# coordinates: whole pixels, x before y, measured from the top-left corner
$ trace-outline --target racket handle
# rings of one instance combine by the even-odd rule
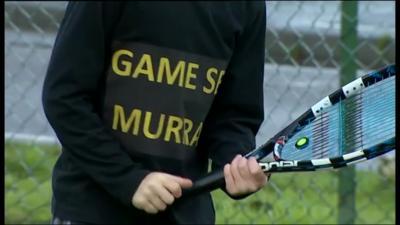
[[[199,193],[202,193],[209,192],[222,187],[225,185],[224,172],[223,170],[219,170],[221,171],[214,172],[194,182],[192,187],[187,189],[183,189],[182,191],[182,195],[183,197],[195,195]]]
[[[224,172],[222,168],[221,170],[212,173],[194,182],[192,187],[187,189],[183,189],[182,192],[182,196],[188,196],[195,195],[199,193],[204,192],[203,193],[212,191],[214,190],[225,186]],[[272,151],[268,151],[268,149],[273,149],[274,141],[270,140],[261,146],[253,150],[244,156],[245,158],[254,157],[255,157],[257,161],[263,158],[271,152]]]

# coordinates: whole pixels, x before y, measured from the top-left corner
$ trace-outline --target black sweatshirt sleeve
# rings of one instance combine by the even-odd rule
[[[141,168],[139,163],[133,161],[118,142],[103,125],[98,108],[94,103],[99,101],[99,87],[103,81],[108,44],[115,18],[119,18],[118,4],[113,3],[89,2],[71,2],[68,6],[54,46],[43,88],[42,98],[45,114],[61,143],[64,151],[73,162],[112,195],[126,205],[131,206],[131,199],[140,182],[149,172]]]
[[[244,155],[255,147],[255,136],[264,118],[263,107],[263,86],[265,39],[266,19],[264,2],[253,2],[255,7],[251,10],[247,11],[247,25],[237,39],[236,48],[227,68],[225,76],[206,120],[199,145],[199,148],[208,149],[212,163],[212,169],[221,168],[232,160],[236,154],[240,154]],[[234,199],[239,199],[246,196],[242,196]],[[226,192],[225,188],[222,189]]]

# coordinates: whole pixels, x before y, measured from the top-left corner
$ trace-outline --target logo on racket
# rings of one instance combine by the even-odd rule
[[[309,139],[306,137],[302,137],[300,138],[296,141],[295,146],[298,149],[302,149],[308,146],[309,142]]]

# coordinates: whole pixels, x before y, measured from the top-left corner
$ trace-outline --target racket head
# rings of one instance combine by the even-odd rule
[[[367,140],[370,145],[353,145],[358,138],[350,139],[347,144],[351,147],[345,147],[346,152],[336,150],[321,158],[317,153],[316,157],[309,153],[304,155],[310,156],[301,158],[295,155],[292,158],[286,151],[293,151],[293,142],[296,150],[300,149],[306,151],[312,152],[314,147],[316,138],[312,136],[308,137],[306,129],[317,123],[318,119],[328,121],[333,120],[325,118],[330,110],[334,110],[334,105],[347,104],[351,98],[357,98],[356,96],[366,92],[364,89],[375,90],[378,83],[383,84],[386,79],[394,78],[389,82],[394,82],[395,70],[395,65],[391,65],[378,71],[366,75],[354,81],[321,100],[284,129],[278,133],[264,144],[245,155],[246,158],[255,157],[262,169],[265,173],[274,172],[292,172],[311,171],[326,168],[337,168],[373,158],[395,149],[394,114],[394,105],[394,93],[390,93],[386,98],[384,102],[385,111],[387,122],[391,126],[384,135],[384,139],[378,138],[374,142]],[[184,196],[189,196],[198,193],[214,190],[215,188],[222,187],[224,183],[224,176],[223,169],[212,173],[194,182],[192,187],[184,190]],[[364,105],[363,98],[358,97],[361,100],[354,100],[358,103],[356,108],[360,109],[371,118],[375,117],[370,112],[379,112],[380,109],[374,109],[368,111],[369,107],[358,107],[358,105]],[[272,152],[276,161],[268,162],[262,161]],[[363,121],[362,119],[356,120],[350,113],[345,121],[352,121],[357,125],[356,121]],[[379,91],[373,91],[379,101],[382,95],[378,95]],[[340,133],[341,137],[348,135],[348,131]],[[382,114],[377,113],[375,118],[383,118]],[[366,136],[363,140],[373,137],[373,133]],[[375,122],[371,119],[374,125],[380,126],[380,124]],[[349,108],[345,107],[346,111],[351,111],[350,103]],[[372,132],[376,127],[372,127],[368,132]],[[352,115],[362,115],[362,113],[355,113]],[[395,84],[388,84],[391,88]],[[322,123],[316,127],[323,127]],[[369,102],[368,104],[371,105],[377,104]],[[333,146],[329,146],[324,149],[328,149]],[[333,118],[335,114],[331,113]],[[336,127],[342,127],[337,124]],[[390,89],[394,92],[394,88]],[[364,108],[368,108],[366,112]],[[304,135],[307,139],[303,139]]]
[[[259,160],[271,152],[275,161],[285,161],[288,163],[272,163],[263,166],[265,170],[275,167],[282,171],[290,171],[299,170],[304,171],[332,167],[340,167],[376,157],[395,148],[395,64],[366,75],[346,85],[317,103],[295,121],[274,137],[257,151],[250,152],[247,157],[254,156]],[[296,161],[296,166],[289,162]]]

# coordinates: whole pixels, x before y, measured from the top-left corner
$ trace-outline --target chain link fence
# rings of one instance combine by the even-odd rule
[[[267,21],[264,93],[265,119],[256,138],[257,144],[270,137],[298,116],[311,105],[340,86],[343,74],[343,64],[350,62],[355,69],[357,76],[395,62],[395,1],[377,1],[355,2],[356,13],[351,15],[346,14],[346,6],[338,1],[305,2],[301,1],[267,1]],[[59,144],[45,118],[41,105],[41,89],[55,37],[64,13],[67,2],[5,2],[5,220],[6,224],[50,223],[51,170],[60,151]],[[244,200],[236,201],[230,199],[220,191],[213,192],[218,223],[273,224],[330,224],[345,223],[368,224],[395,224],[395,190],[394,153],[368,163],[357,165],[354,169],[354,174],[346,179],[352,184],[352,192],[340,193],[339,187],[343,181],[338,171],[327,171],[315,173],[285,174],[273,176],[268,186]],[[343,38],[345,32],[342,28],[344,20],[354,24],[357,41],[355,45],[347,45]],[[351,197],[354,210],[348,213],[341,203],[343,197]],[[344,51],[349,60],[344,62]],[[346,216],[351,219],[344,221],[340,219]]]

